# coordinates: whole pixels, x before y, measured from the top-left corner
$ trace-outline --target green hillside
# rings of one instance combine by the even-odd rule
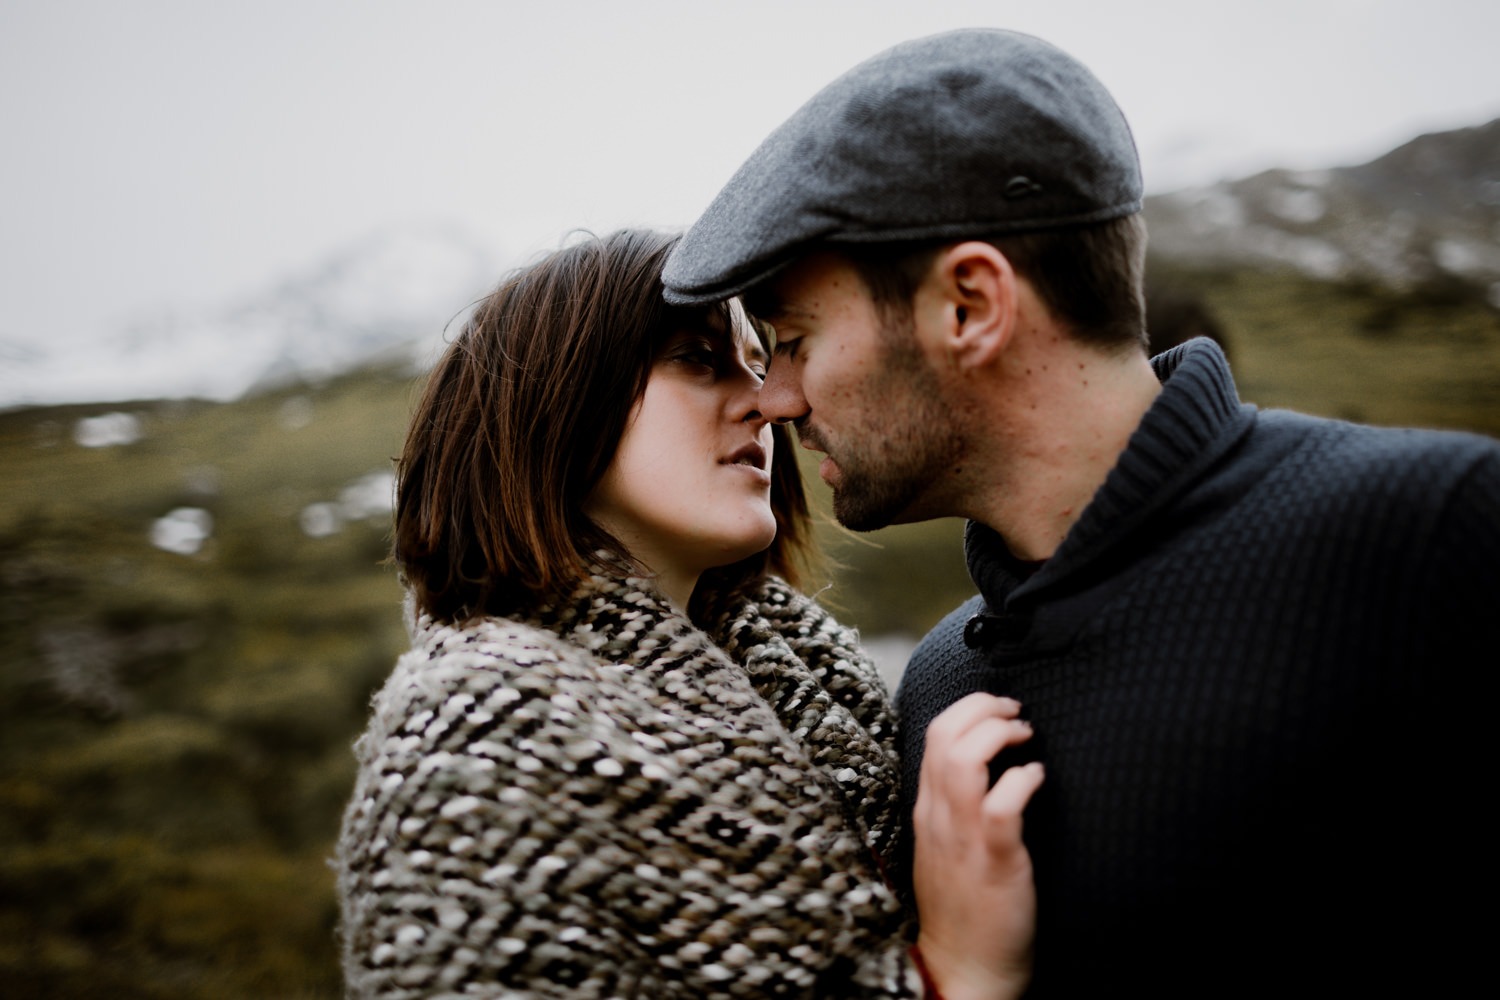
[[[6,997],[337,997],[333,882],[326,862],[353,772],[350,745],[364,724],[365,705],[404,642],[394,573],[382,565],[388,536],[384,517],[353,515],[336,531],[312,538],[302,524],[331,531],[341,493],[368,474],[389,470],[415,386],[408,374],[371,369],[314,389],[289,390],[226,405],[177,402],[33,409],[0,414],[0,748],[0,978]],[[1405,297],[1266,274],[1158,275],[1177,296],[1199,302],[1222,329],[1245,396],[1254,402],[1374,422],[1469,428],[1500,437],[1500,317],[1471,291],[1451,288]],[[837,566],[824,597],[868,635],[918,635],[968,592],[955,521],[853,536],[825,523],[822,537]],[[214,519],[211,539],[189,555],[152,546],[153,524],[178,507],[202,509]],[[87,449],[72,438],[78,419],[119,409],[140,419],[140,441]]]

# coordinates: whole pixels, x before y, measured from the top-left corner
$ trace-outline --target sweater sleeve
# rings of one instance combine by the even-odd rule
[[[731,997],[738,996],[901,997],[921,995],[895,900],[863,861],[867,853],[793,752],[746,721],[733,725],[633,681],[629,672],[521,626],[495,637],[456,632],[447,641],[407,654],[377,702],[375,723],[358,748],[361,770],[339,849],[347,982],[356,996],[409,997],[449,994],[519,997]]]

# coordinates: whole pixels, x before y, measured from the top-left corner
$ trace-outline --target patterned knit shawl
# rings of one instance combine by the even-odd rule
[[[875,861],[894,841],[897,792],[891,716],[883,683],[848,631],[813,602],[773,579],[709,612],[708,632],[698,629],[643,581],[596,574],[569,597],[518,620],[485,618],[459,628],[418,621],[412,646],[375,700],[370,728],[355,748],[361,768],[337,852],[347,984],[353,996],[740,997],[907,997],[922,991],[907,954],[909,928]]]

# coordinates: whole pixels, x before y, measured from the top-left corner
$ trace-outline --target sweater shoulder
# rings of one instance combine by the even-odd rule
[[[1375,500],[1385,499],[1424,506],[1441,506],[1463,482],[1476,475],[1492,475],[1500,465],[1500,441],[1478,434],[1461,431],[1371,426],[1316,417],[1289,411],[1263,411],[1250,447],[1287,457],[1280,467],[1306,487],[1318,492],[1352,493]]]
[[[478,701],[491,701],[508,688],[517,699],[544,697],[580,684],[585,690],[606,689],[622,670],[546,629],[510,619],[486,618],[460,626],[438,624],[425,620],[415,623],[411,648],[399,657],[391,674],[373,699],[370,726],[360,746],[376,743],[383,734],[408,726],[413,718]]]
[[[1477,462],[1494,461],[1500,457],[1500,441],[1478,433],[1446,429],[1382,426],[1350,422],[1287,410],[1272,409],[1260,411],[1256,435],[1263,438],[1298,442],[1305,446],[1336,450],[1370,463],[1403,463],[1417,460],[1436,465],[1465,469]]]

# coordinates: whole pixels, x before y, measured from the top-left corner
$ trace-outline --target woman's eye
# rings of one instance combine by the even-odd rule
[[[709,346],[687,346],[677,353],[678,360],[692,365],[713,368],[717,366],[718,360],[716,353]]]

